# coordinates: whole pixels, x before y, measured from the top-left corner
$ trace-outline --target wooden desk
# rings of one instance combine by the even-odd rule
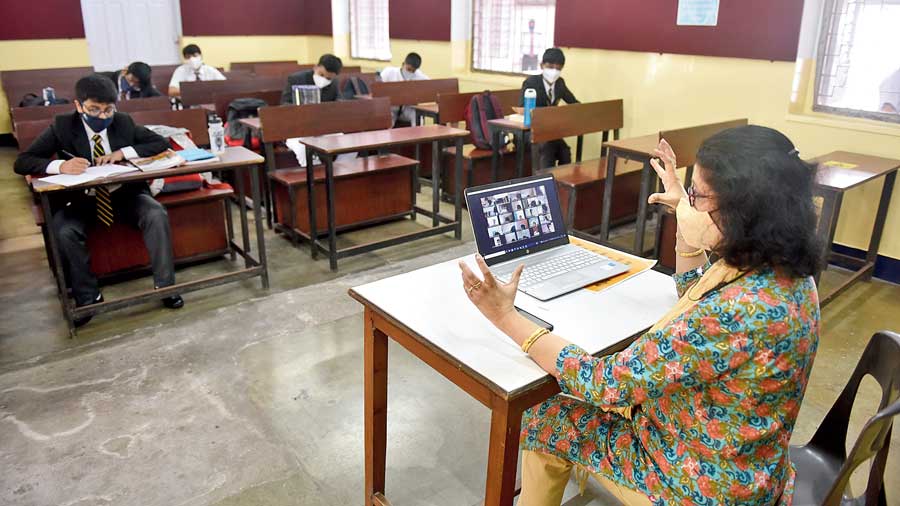
[[[75,336],[73,320],[128,307],[167,297],[259,276],[264,290],[269,286],[264,238],[259,201],[259,188],[256,177],[258,167],[263,161],[262,157],[242,147],[229,147],[220,157],[221,161],[204,164],[187,165],[165,170],[150,172],[135,171],[92,181],[78,186],[64,187],[45,182],[40,179],[32,179],[32,189],[39,195],[44,221],[47,225],[51,265],[55,272],[59,297],[70,335]],[[238,245],[229,237],[229,247],[244,259],[244,268],[187,282],[178,283],[168,287],[146,291],[97,304],[80,307],[75,307],[67,292],[66,274],[61,267],[61,255],[52,223],[52,214],[49,200],[52,194],[64,191],[79,191],[101,185],[123,183],[211,171],[242,170],[251,170],[251,190],[258,252],[255,258],[250,253],[249,226],[245,206],[238,205],[241,210],[242,246]],[[244,189],[240,178],[235,178],[237,182],[238,202],[244,202]]]
[[[516,177],[520,178],[524,176],[524,155],[530,142],[530,127],[524,125],[523,121],[512,120],[504,118],[488,120],[488,127],[491,133],[492,139],[492,179],[495,183],[498,179],[500,159],[501,155],[500,151],[501,139],[503,133],[513,133],[515,140],[516,162]],[[532,166],[532,171],[539,170]]]
[[[330,268],[336,271],[338,259],[454,230],[455,239],[461,239],[461,214],[462,146],[468,131],[440,125],[429,125],[354,133],[337,136],[299,137],[300,142],[307,146],[307,181],[314,181],[312,157],[316,153],[325,165],[325,181],[328,221],[328,247],[324,247],[319,240],[316,228],[315,205],[310,206],[310,241],[312,254],[315,259],[320,248],[328,253]],[[432,185],[432,210],[415,207],[416,211],[432,218],[432,228],[392,238],[338,250],[336,243],[334,180],[334,159],[338,154],[370,150],[384,151],[391,147],[431,142],[432,146],[432,177],[435,182],[440,181],[439,143],[454,140],[457,150],[455,167],[456,173],[455,211],[453,219],[440,215],[440,189],[437,183]],[[314,202],[314,185],[310,184],[308,188],[310,202]]]
[[[424,118],[431,118],[435,124],[441,124],[438,104],[434,102],[429,102],[411,106],[415,114],[416,121],[416,125],[424,125]]]
[[[636,231],[632,253],[643,256],[644,252],[644,240],[647,210],[651,184],[654,176],[650,160],[654,155],[654,151],[658,143],[658,134],[650,134],[643,136],[606,142],[602,143],[607,151],[607,159],[606,176],[603,200],[601,224],[599,238],[603,241],[608,241],[612,206],[612,199],[616,165],[620,158],[631,161],[638,161],[643,164],[642,168],[636,225]]]
[[[851,276],[839,286],[826,295],[820,295],[820,306],[824,307],[856,282],[860,280],[868,280],[872,277],[885,224],[898,169],[900,169],[900,160],[884,158],[842,151],[836,151],[811,160],[810,163],[818,163],[816,193],[824,199],[816,232],[824,241],[826,259],[838,259],[857,268]],[[878,208],[865,260],[861,260],[850,256],[831,252],[843,197],[846,191],[883,176],[884,181]]]
[[[388,337],[392,339],[492,411],[484,504],[488,506],[509,506],[513,504],[522,413],[560,391],[557,382],[523,353],[515,343],[492,326],[467,299],[460,281],[459,269],[455,260],[350,289],[350,295],[364,305],[365,457],[365,505],[384,504],[387,438],[387,415]],[[595,354],[606,354],[621,350],[660,318],[677,300],[674,284],[670,277],[651,270],[601,292],[583,290],[543,303],[522,293],[517,294],[517,306],[555,325],[555,332]],[[470,255],[465,259],[474,268],[474,258]]]

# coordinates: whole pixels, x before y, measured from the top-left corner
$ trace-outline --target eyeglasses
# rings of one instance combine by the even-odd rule
[[[696,200],[698,199],[711,198],[711,195],[702,194],[698,193],[693,185],[687,189],[687,193],[689,201],[690,207],[695,207]]]
[[[89,115],[94,116],[102,116],[108,117],[112,116],[117,110],[114,105],[111,105],[102,109],[98,107],[84,107],[84,111]]]

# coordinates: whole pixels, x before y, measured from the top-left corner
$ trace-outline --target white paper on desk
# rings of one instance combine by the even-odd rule
[[[294,153],[300,167],[306,167],[306,146],[299,141],[299,138],[290,138],[285,141],[286,146]],[[345,161],[357,158],[357,153],[346,153],[337,156],[335,161]],[[313,164],[316,165],[321,164],[321,160],[315,155],[313,157]],[[321,136],[324,137],[342,135],[344,133],[335,133]]]
[[[104,165],[88,167],[85,173],[95,175],[96,178],[103,178],[112,176],[118,174],[137,171],[137,168],[133,166],[120,165],[116,164],[106,164]]]
[[[100,176],[86,172],[78,175],[68,174],[61,174],[45,177],[39,180],[49,183],[68,187],[69,186],[74,186],[88,182],[99,178]]]

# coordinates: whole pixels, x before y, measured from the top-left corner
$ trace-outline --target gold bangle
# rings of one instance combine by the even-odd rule
[[[522,347],[522,351],[527,354],[533,345],[542,337],[550,333],[546,328],[540,327],[531,334],[527,340],[523,343]]]
[[[687,258],[696,257],[704,253],[706,251],[702,248],[701,248],[696,251],[687,253],[681,252],[676,250],[676,252],[680,257]]]

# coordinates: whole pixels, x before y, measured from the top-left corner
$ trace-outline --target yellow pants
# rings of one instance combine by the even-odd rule
[[[523,450],[522,455],[522,489],[517,506],[560,506],[574,464],[568,461],[555,456],[533,451]],[[647,506],[651,504],[647,496],[641,493],[621,486],[608,479],[596,474],[591,475],[625,506]]]

